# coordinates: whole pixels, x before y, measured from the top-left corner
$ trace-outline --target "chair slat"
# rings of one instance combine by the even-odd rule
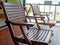
[[[38,30],[34,33],[34,31],[31,30],[28,31],[27,35],[28,35],[29,38],[31,41],[37,41],[37,42],[45,42],[45,43],[48,43],[50,39],[52,32],[51,30],[40,30],[39,32]],[[22,37],[20,36],[20,38],[24,39],[23,36]],[[31,36],[29,36],[28,34],[30,34]],[[29,31],[31,31],[30,33]],[[33,33],[31,34],[31,33]],[[37,31],[38,31],[38,32]],[[43,36],[44,35],[44,36]]]
[[[41,29],[39,30],[37,28],[34,27],[30,27],[29,30],[27,30],[27,33],[25,32],[25,25],[27,25],[28,26],[28,24],[21,24],[21,21],[23,23],[25,22],[26,17],[25,17],[25,13],[23,8],[22,5],[19,4],[10,4],[10,3],[4,3],[2,6],[4,10],[5,16],[6,16],[6,20],[8,21],[8,20],[11,21],[11,22],[6,22],[7,25],[8,25],[11,36],[15,44],[15,45],[20,45],[17,42],[22,42],[22,43],[26,43],[27,42],[27,44],[29,44],[29,45],[35,45],[37,43],[37,45],[48,45],[48,43],[52,34],[52,31],[49,30]],[[22,33],[20,36],[16,36],[14,35],[14,32],[13,33],[14,29],[13,30],[11,25],[15,24],[14,22],[16,22],[16,25],[18,25],[19,24],[20,25],[20,28]],[[34,11],[38,13],[40,12]],[[36,6],[35,8],[37,8]],[[39,10],[39,9],[38,10]],[[12,23],[11,23],[12,22]],[[10,24],[11,23],[11,24]],[[20,23],[20,24],[19,23]],[[20,24],[21,24],[21,25]],[[30,25],[30,24],[29,24]]]
[[[36,30],[34,31],[29,35],[29,39],[32,39],[36,34],[38,30],[34,29]]]
[[[33,11],[34,16],[35,15],[39,15],[40,13],[40,11],[38,5],[32,5]]]
[[[4,4],[6,11],[7,15],[9,20],[15,21],[15,20],[19,22],[24,20],[25,20],[25,15],[24,10],[22,6],[23,5],[12,4],[14,5],[5,3],[5,6]],[[22,18],[24,19],[21,19]],[[21,21],[19,21],[19,20],[20,20]]]
[[[42,40],[44,41],[46,38],[49,32],[50,31],[46,31],[46,32]]]
[[[39,31],[36,37],[37,38],[33,38],[37,40],[43,33],[45,31],[41,30],[43,31],[40,30],[40,34]]]
[[[38,33],[38,30],[33,38],[31,38],[31,40],[35,39],[35,41],[38,37],[38,35],[42,34],[43,31],[39,31]]]
[[[47,42],[48,43],[52,35],[52,32],[50,30],[44,42]]]
[[[38,36],[40,37],[36,40],[41,40],[44,36],[46,32],[45,30],[41,35],[42,36]]]

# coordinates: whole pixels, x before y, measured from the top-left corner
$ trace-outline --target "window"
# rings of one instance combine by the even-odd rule
[[[60,21],[60,6],[57,6],[56,9],[56,20],[59,21]]]

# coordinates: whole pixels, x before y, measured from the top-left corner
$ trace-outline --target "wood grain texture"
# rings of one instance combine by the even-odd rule
[[[39,29],[40,28],[35,17],[35,20],[38,27],[39,28],[38,29],[31,27],[33,28],[30,27],[28,30],[24,27],[27,26],[28,26],[28,27],[32,25],[30,24],[26,24],[25,22],[25,18],[26,20],[24,9],[21,4],[15,4],[5,3],[1,2],[1,4],[3,8],[6,18],[6,23],[8,27],[11,37],[15,45],[19,45],[18,41],[19,42],[21,42],[25,44],[25,43],[29,45],[48,45],[50,40],[52,36],[52,32],[54,32],[52,30],[40,29]],[[18,28],[14,26],[16,25],[17,26],[20,28],[16,29]],[[24,36],[21,37],[22,34]],[[28,32],[25,31],[26,29],[27,31]],[[17,31],[18,29],[18,33]],[[20,33],[19,34],[19,32],[20,32]],[[20,35],[21,36],[19,36],[19,35]],[[35,35],[36,35],[36,36],[35,37]],[[17,36],[18,36],[18,37],[17,38]]]

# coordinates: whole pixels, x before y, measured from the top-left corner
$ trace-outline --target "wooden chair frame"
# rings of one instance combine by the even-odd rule
[[[19,45],[19,43],[18,42],[21,42],[25,44],[28,44],[28,45],[48,45],[48,43],[49,43],[50,39],[51,38],[52,34],[53,31],[52,30],[44,30],[44,29],[40,29],[40,30],[35,29],[33,27],[29,29],[27,33],[23,30],[23,26],[26,26],[26,27],[28,26],[30,27],[33,26],[35,24],[27,23],[25,22],[25,18],[23,18],[23,19],[21,18],[21,16],[20,16],[20,19],[22,19],[22,20],[20,20],[20,22],[19,21],[17,22],[17,20],[14,19],[19,19],[19,18],[16,17],[18,15],[16,14],[16,16],[15,16],[15,13],[18,13],[19,14],[18,12],[15,12],[15,11],[17,11],[18,8],[20,9],[19,12],[20,12],[20,14],[23,14],[24,12],[22,13],[22,12],[20,12],[20,11],[22,11],[23,9],[22,9],[22,6],[20,4],[10,4],[10,3],[3,3],[2,1],[0,3],[2,5],[3,8],[3,10],[6,17],[6,23],[9,29],[9,32],[10,32],[12,39],[15,45]],[[16,25],[20,27],[21,31],[22,32],[22,35],[20,35],[20,37],[16,37],[16,36],[15,37],[11,27],[12,28],[11,25]],[[13,10],[12,13],[10,13],[11,14],[10,16],[12,16],[11,18],[9,17],[8,11],[11,12],[12,9],[15,8],[16,10]],[[34,38],[37,37],[38,38],[38,40],[33,40],[33,39],[30,39],[31,37],[32,36],[32,38]],[[15,12],[14,14],[12,15],[13,11]],[[30,37],[29,34],[32,33]],[[42,35],[41,38],[39,36]],[[43,32],[40,34],[41,31]],[[11,10],[8,10],[8,9],[11,9]],[[37,17],[34,17],[34,18],[37,18]],[[24,21],[24,22],[21,22],[21,21]],[[34,35],[37,35],[34,37]],[[23,15],[25,17],[25,15]],[[15,17],[13,17],[14,15]],[[13,20],[12,18],[14,18]],[[23,37],[21,37],[23,35]],[[34,34],[32,35],[32,34]],[[22,10],[21,10],[22,9]],[[19,16],[18,16],[19,17]],[[24,20],[23,20],[24,19]],[[43,35],[42,35],[43,34]],[[43,37],[44,37],[44,38]],[[43,39],[42,38],[43,38]],[[40,39],[40,40],[39,40]],[[47,40],[48,39],[48,40]]]
[[[37,15],[41,17],[46,16],[48,18],[48,22],[47,23],[44,19],[46,18],[40,20],[43,20],[43,23],[39,22],[39,24],[50,25],[48,26],[52,27],[56,24],[55,23],[51,23],[49,22],[50,20],[48,16],[50,16],[46,13],[52,14],[52,12],[41,12],[39,11],[39,7],[38,6],[36,7],[37,6],[33,7],[32,4],[30,4],[31,8],[32,8],[33,14],[35,17]],[[36,10],[33,8],[37,8],[36,11],[37,9],[38,13],[34,11]],[[41,13],[45,13],[47,15],[41,15]]]

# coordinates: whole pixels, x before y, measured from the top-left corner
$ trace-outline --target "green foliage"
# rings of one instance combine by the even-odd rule
[[[22,1],[20,0],[7,0],[8,2],[13,3],[20,3]]]
[[[28,13],[32,12],[32,10],[31,6],[27,5],[26,6],[26,10]]]

